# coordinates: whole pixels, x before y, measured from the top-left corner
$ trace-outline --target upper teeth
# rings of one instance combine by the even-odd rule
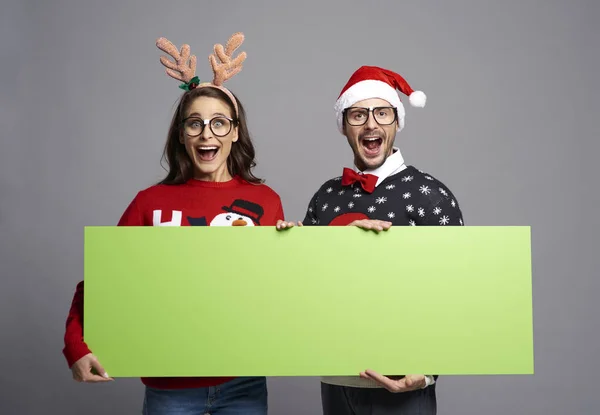
[[[203,150],[215,150],[218,148],[215,146],[211,146],[213,147],[201,147],[198,149]]]
[[[372,141],[377,140],[380,138],[378,137],[368,137],[366,138],[363,139],[367,141]]]

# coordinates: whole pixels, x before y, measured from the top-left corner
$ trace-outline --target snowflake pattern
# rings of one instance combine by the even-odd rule
[[[350,186],[342,186],[331,181],[323,187],[313,201],[309,204],[308,211],[313,225],[322,224],[345,212],[363,213],[374,219],[383,219],[392,221],[396,225],[408,225],[412,226],[423,225],[464,225],[458,203],[453,197],[450,191],[443,183],[439,182],[433,177],[414,168],[409,168],[405,173],[389,180],[387,184],[378,187],[371,193],[364,191],[358,182]],[[443,198],[439,205],[432,205],[438,194]],[[333,179],[339,182],[342,176]]]

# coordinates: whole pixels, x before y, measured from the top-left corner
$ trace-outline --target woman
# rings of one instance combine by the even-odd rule
[[[212,83],[199,84],[195,72],[196,57],[189,55],[189,46],[184,45],[180,53],[168,40],[162,38],[157,41],[158,48],[172,55],[176,62],[160,57],[169,75],[185,83],[179,86],[187,91],[182,96],[172,120],[164,152],[170,167],[168,174],[161,182],[138,193],[122,215],[118,226],[273,226],[284,217],[280,197],[252,173],[255,151],[248,132],[244,108],[236,96],[222,86],[223,82],[238,72],[245,57],[245,52],[233,60],[231,55],[243,41],[243,35],[239,33],[232,36],[224,50],[221,45],[214,46],[220,64],[214,55],[209,56],[215,77]],[[265,378],[141,378],[146,387],[143,408],[143,414],[184,414],[193,413],[262,415],[267,413],[267,390]],[[75,380],[82,382],[99,382],[112,381],[83,340],[83,282],[79,282],[66,324],[64,353]]]

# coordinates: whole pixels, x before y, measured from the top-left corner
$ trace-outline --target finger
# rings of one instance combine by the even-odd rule
[[[388,229],[392,226],[392,223],[387,221],[381,221],[381,226],[385,229],[387,230]]]
[[[392,226],[392,223],[387,221],[377,220],[376,221],[377,227],[380,231],[387,230]]]
[[[425,381],[425,376],[423,375],[409,375],[405,377],[405,382],[407,387],[413,389],[419,389],[424,387],[426,382]]]
[[[376,372],[371,370],[368,370],[364,372],[367,376],[381,385],[391,392],[399,392],[403,391],[404,382],[396,381],[391,379]]]
[[[300,227],[304,226],[303,225],[302,221],[298,221],[298,226]]]
[[[80,361],[73,366],[72,371],[73,377],[76,381],[81,382],[83,382],[85,378],[86,372],[90,370],[90,366],[87,364],[82,365]]]
[[[383,231],[383,227],[377,222],[371,222],[370,224],[369,222],[370,229],[376,232],[377,233]]]
[[[105,378],[105,377],[90,373],[83,378],[82,382],[87,383],[95,383],[110,382],[114,380],[115,379],[109,378]]]
[[[74,380],[78,382],[82,382],[83,381],[83,377],[79,372],[75,371],[73,371],[72,376]]]
[[[97,359],[93,359],[91,363],[93,371],[94,369],[96,373],[95,377],[96,376],[99,376],[105,379],[110,379],[108,375],[105,370]]]
[[[380,220],[370,220],[366,221],[368,222],[373,230],[377,230],[379,232],[386,230],[387,230],[392,226],[391,222]]]
[[[372,225],[371,224],[370,222],[366,221],[359,221],[358,223],[357,221],[357,226],[362,228],[365,229],[370,229]]]
[[[360,220],[362,221],[358,221],[356,226],[357,226],[365,230],[376,230],[376,226],[373,222],[366,220]]]
[[[277,229],[286,229],[294,225],[290,223],[292,222],[281,221],[277,223]]]

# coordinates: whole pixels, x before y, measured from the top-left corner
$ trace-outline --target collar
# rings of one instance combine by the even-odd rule
[[[385,162],[379,167],[375,169],[367,169],[361,172],[364,174],[372,174],[378,176],[377,186],[384,180],[388,177],[401,171],[405,169],[406,167],[403,157],[399,148],[397,147],[393,147],[393,154],[387,158]],[[354,165],[354,170],[360,173],[361,171]]]

